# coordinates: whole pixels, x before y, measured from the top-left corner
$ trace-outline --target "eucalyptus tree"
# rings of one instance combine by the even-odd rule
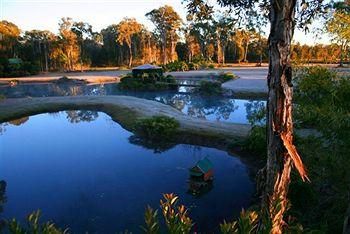
[[[59,27],[60,45],[61,43],[64,58],[63,59],[65,67],[69,69],[69,70],[73,70],[79,58],[80,53],[79,48],[77,35],[72,31],[73,23],[72,19],[68,17],[69,18],[62,18],[60,22],[59,23]]]
[[[336,43],[340,44],[340,60],[339,64],[341,67],[343,66],[344,54],[347,50],[350,45],[350,10],[348,11],[341,8],[339,8],[335,10],[335,11],[332,18],[327,22],[327,31],[332,35],[333,39]]]
[[[32,54],[31,58],[29,60],[33,62],[34,62],[38,61],[41,66],[41,70],[44,71],[48,71],[49,69],[49,55],[52,42],[53,39],[54,41],[55,35],[49,31],[45,30],[44,31],[38,30],[32,30],[30,31],[26,31],[24,35],[25,45],[29,46]],[[45,68],[45,70],[43,65],[42,64],[42,59],[44,59]],[[26,57],[28,58],[28,54]]]
[[[113,25],[110,25],[106,28],[101,30],[102,40],[102,52],[104,55],[103,61],[105,65],[114,65],[114,66],[118,64],[118,61],[122,61],[122,53],[119,53],[120,49],[120,45],[118,44],[116,39],[118,36],[118,26],[115,24],[111,24]]]
[[[230,14],[230,12],[226,11],[224,13],[219,15],[214,21],[214,25],[216,33],[217,45],[217,57],[218,63],[226,64],[225,63],[225,53],[227,45],[234,32],[233,30],[234,24],[235,26],[236,21]]]
[[[84,49],[84,43],[85,39],[91,39],[93,34],[92,27],[89,23],[83,22],[74,22],[71,29],[76,35],[78,44],[79,45],[80,55],[80,60],[81,72],[83,69],[83,57],[85,56]]]
[[[268,90],[267,117],[267,161],[265,169],[261,175],[265,182],[263,186],[262,209],[267,212],[272,223],[271,233],[282,233],[283,225],[283,216],[287,208],[287,196],[290,180],[290,174],[292,166],[295,166],[303,180],[308,180],[306,170],[298,153],[293,143],[292,99],[293,90],[292,79],[291,46],[294,30],[296,25],[303,27],[310,23],[319,13],[324,13],[326,6],[322,0],[315,1],[311,0],[217,0],[217,2],[223,6],[230,7],[231,10],[246,18],[250,17],[252,12],[258,12],[269,17],[270,24],[269,45],[269,56]],[[187,0],[188,4],[188,9],[190,13],[198,11],[192,7],[199,2],[204,2],[204,0]]]
[[[214,15],[214,10],[213,6],[209,5],[208,3],[201,0],[199,1],[196,0],[189,2],[187,6],[190,12],[187,15],[187,20],[189,24],[190,35],[195,37],[200,46],[201,55],[208,60],[211,60],[210,56],[210,46],[214,41],[216,37],[216,33],[215,28],[213,23]]]
[[[182,24],[182,20],[178,13],[170,6],[166,5],[147,13],[146,15],[153,23],[156,27],[155,32],[159,37],[161,42],[162,54],[162,63],[165,64],[169,61],[173,61],[175,57],[176,44],[179,38],[178,33]],[[168,59],[167,52],[167,48],[170,43],[170,59]]]
[[[0,21],[0,52],[2,57],[10,58],[11,57],[15,57],[16,53],[16,46],[18,43],[18,38],[20,34],[20,29],[14,24],[8,21],[4,20]]]
[[[133,58],[132,49],[132,37],[141,32],[142,28],[142,25],[135,20],[137,19],[131,18],[124,18],[117,26],[117,30],[118,34],[116,39],[119,44],[126,44],[129,50],[129,62],[128,66],[131,67]]]

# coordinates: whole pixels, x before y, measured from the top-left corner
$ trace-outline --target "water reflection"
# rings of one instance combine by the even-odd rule
[[[7,200],[5,209],[2,215],[7,219],[15,217],[22,222],[25,216],[35,210],[40,209],[44,213],[43,221],[51,219],[61,228],[69,227],[72,233],[113,233],[126,229],[139,234],[139,225],[143,223],[143,212],[147,204],[157,208],[162,193],[175,193],[180,196],[183,204],[190,208],[191,217],[197,222],[199,231],[215,232],[223,218],[232,219],[239,214],[242,207],[247,207],[250,203],[254,188],[246,167],[239,159],[219,150],[210,148],[191,145],[180,145],[156,148],[159,153],[155,154],[155,148],[149,149],[142,144],[130,141],[132,134],[113,121],[105,114],[74,111],[73,116],[90,116],[86,118],[76,117],[71,125],[67,112],[44,114],[32,116],[23,124],[17,126],[10,124],[6,125],[6,131],[0,137],[0,178],[11,184],[6,189]],[[215,167],[215,186],[204,186],[202,196],[194,196],[188,193],[189,168],[205,157],[208,157]],[[92,121],[79,121],[87,119]]]
[[[83,121],[84,122],[91,122],[97,119],[98,117],[98,112],[96,111],[78,110],[69,110],[71,111],[66,111],[68,121],[71,123],[78,123]]]
[[[176,143],[167,141],[155,141],[147,139],[146,138],[135,135],[133,135],[129,137],[129,141],[130,143],[136,145],[144,147],[142,148],[153,150],[154,153],[160,153],[165,152],[171,149],[176,146]]]
[[[22,117],[22,118],[10,121],[7,123],[17,126],[19,126],[25,123],[29,120],[29,117]]]
[[[7,183],[5,182],[7,181],[1,180],[0,183],[0,214],[3,213],[3,206],[6,202],[6,195],[5,197]],[[0,231],[4,228],[5,224],[5,220],[1,218],[0,219]]]
[[[222,121],[240,123],[248,123],[248,118],[250,114],[250,110],[266,103],[265,101],[254,101],[224,97],[207,97],[198,95],[191,93],[191,88],[187,87],[180,87],[178,91],[152,92],[137,92],[121,90],[117,89],[117,84],[113,83],[107,84],[90,85],[74,84],[56,84],[48,83],[46,84],[21,84],[14,87],[6,86],[0,86],[0,93],[9,98],[17,97],[25,97],[29,96],[34,97],[57,96],[96,95],[120,95],[133,96],[150,100],[154,100],[171,106],[190,116],[215,121]],[[254,105],[249,104],[253,102]]]

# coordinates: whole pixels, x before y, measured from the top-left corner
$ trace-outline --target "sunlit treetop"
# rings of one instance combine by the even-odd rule
[[[270,4],[276,4],[277,6],[285,1],[281,0],[217,0],[217,2],[220,6],[229,8],[239,20],[244,22],[245,26],[251,27],[262,26],[262,24],[266,24],[268,19],[271,17],[269,9],[270,9]],[[325,16],[329,9],[333,4],[332,2],[325,0],[291,0],[290,3],[295,7],[296,11],[295,20],[296,18],[296,26],[303,29],[308,30],[308,25],[312,23],[312,21],[319,17]],[[201,16],[206,14],[211,7],[207,0],[183,0],[187,5],[187,7],[189,14],[195,14]]]

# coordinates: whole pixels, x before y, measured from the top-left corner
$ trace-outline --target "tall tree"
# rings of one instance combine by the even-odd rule
[[[78,43],[77,36],[72,30],[73,22],[71,18],[62,18],[60,22],[59,23],[59,30],[62,48],[63,53],[64,57],[64,61],[65,67],[69,70],[74,70],[74,68],[78,60],[80,52],[79,49]]]
[[[170,6],[165,5],[165,6],[155,9],[145,15],[153,22],[156,27],[155,30],[157,34],[161,40],[162,54],[162,63],[165,64],[169,61],[173,61],[175,56],[175,51],[177,40],[179,39],[178,32],[182,24],[182,20],[176,11]],[[170,48],[170,59],[168,59],[167,52],[168,45]]]
[[[16,57],[16,51],[15,47],[18,42],[18,38],[20,34],[20,29],[14,24],[5,20],[1,21],[0,22],[0,48],[1,56],[9,58],[12,57]]]
[[[45,30],[44,31],[38,30],[33,30],[29,31],[26,31],[24,35],[25,45],[28,45],[30,48],[31,53],[32,53],[30,57],[27,55],[23,55],[27,60],[32,62],[33,63],[39,63],[42,71],[46,71],[46,73],[49,69],[49,56],[52,40],[54,40],[55,36],[54,34],[49,31]]]
[[[133,58],[132,51],[132,37],[138,33],[143,29],[142,25],[137,22],[136,19],[130,18],[124,18],[117,26],[118,35],[117,37],[117,41],[120,45],[125,43],[128,47],[129,51],[129,62],[128,66],[131,67]]]
[[[225,55],[226,47],[228,43],[230,38],[232,38],[233,32],[233,28],[235,23],[235,19],[234,19],[230,16],[230,12],[227,11],[222,14],[220,14],[214,22],[214,26],[216,30],[217,36],[216,34],[217,42],[217,57],[218,63],[226,64],[225,63]]]
[[[81,72],[83,69],[83,58],[85,54],[84,53],[84,40],[87,39],[91,39],[92,37],[93,32],[92,31],[92,27],[89,23],[81,22],[74,22],[71,29],[75,34],[77,38],[77,40],[79,47],[80,53],[79,60],[80,58],[80,62]]]
[[[332,35],[335,42],[340,44],[340,55],[339,64],[342,68],[343,64],[344,54],[347,50],[350,44],[350,11],[346,11],[341,9],[337,9],[334,13],[332,18],[328,21],[327,26],[327,31]]]
[[[248,14],[260,7],[261,12],[267,8],[270,22],[269,49],[270,56],[269,61],[268,86],[267,137],[268,141],[267,146],[267,162],[265,170],[265,187],[262,201],[263,209],[268,211],[273,225],[271,233],[282,233],[283,225],[283,216],[287,208],[287,196],[290,180],[290,172],[293,164],[296,167],[303,180],[307,179],[306,171],[299,155],[293,144],[292,98],[293,89],[292,84],[291,44],[296,23],[295,13],[297,9],[300,9],[299,14],[301,20],[298,25],[303,26],[314,18],[316,13],[320,13],[324,9],[322,1],[300,0],[301,7],[297,8],[298,4],[298,0],[216,0],[224,6],[228,6],[239,14],[243,13]],[[191,4],[202,0],[188,0]],[[275,208],[278,202],[278,209]]]

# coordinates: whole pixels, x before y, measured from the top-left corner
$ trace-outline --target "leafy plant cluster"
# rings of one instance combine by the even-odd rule
[[[348,99],[350,92],[350,77],[343,77],[331,70],[320,67],[309,67],[296,71],[296,76],[294,80],[295,87],[294,106],[294,121],[297,129],[306,129],[312,132],[307,136],[300,136],[296,129],[295,135],[295,144],[306,166],[311,182],[310,184],[305,183],[293,172],[288,196],[292,205],[287,214],[295,217],[305,227],[309,230],[317,230],[323,233],[341,233],[346,212],[349,205],[350,175],[349,167],[350,163],[350,105]],[[266,113],[265,108],[252,108],[256,110],[249,117],[252,128],[250,135],[247,140],[243,143],[243,147],[254,154],[266,156],[266,127],[260,124]]]
[[[297,137],[296,144],[308,169],[312,183],[308,187],[297,180],[292,183],[290,197],[293,205],[291,210],[305,226],[323,230],[330,233],[340,233],[342,230],[344,219],[349,203],[348,195],[350,188],[350,173],[348,165],[350,165],[350,105],[349,101],[350,89],[350,77],[344,77],[332,70],[320,67],[303,68],[298,74],[295,80],[296,85],[295,100],[295,116],[299,128],[310,128],[316,130],[318,134],[314,134],[305,138]],[[306,207],[305,203],[306,198],[308,202]]]
[[[170,140],[174,137],[177,132],[179,128],[179,123],[173,118],[168,117],[164,116],[156,116],[149,118],[145,118],[137,121],[135,125],[135,129],[134,129],[137,135],[141,136],[151,141],[166,141]]]
[[[160,201],[160,205],[165,223],[167,231],[167,233],[177,234],[186,234],[190,233],[193,225],[193,221],[191,219],[188,215],[188,211],[184,205],[177,205],[179,197],[174,194],[164,194],[163,197],[165,199]],[[155,234],[160,233],[159,223],[158,218],[158,211],[153,209],[148,206],[145,213],[145,222],[146,226],[141,229],[146,233],[151,234]]]
[[[219,79],[219,81],[223,83],[228,81],[233,80],[238,78],[235,74],[231,72],[226,72],[228,73],[224,73],[220,74]]]
[[[166,72],[181,71],[197,70],[204,69],[213,69],[215,68],[214,64],[211,63],[205,60],[203,59],[205,58],[197,58],[192,61],[193,62],[183,61],[176,61],[170,62],[163,66],[163,68]]]
[[[19,222],[14,219],[8,222],[7,225],[8,232],[12,234],[26,234],[30,233],[35,234],[64,234],[68,233],[68,229],[64,230],[57,228],[53,222],[40,223],[40,219],[41,213],[40,211],[36,211],[31,214],[27,217],[27,224],[25,225],[20,224]]]
[[[7,58],[0,58],[0,77],[16,77],[33,75],[38,74],[39,70],[39,67],[32,63],[28,62],[23,62],[16,64],[10,64]]]
[[[156,73],[143,73],[142,76],[136,77],[129,75],[124,76],[120,81],[119,85],[117,86],[121,89],[127,90],[148,91],[153,91],[168,90],[177,89],[178,86],[174,78],[170,75],[167,76],[159,75]]]

